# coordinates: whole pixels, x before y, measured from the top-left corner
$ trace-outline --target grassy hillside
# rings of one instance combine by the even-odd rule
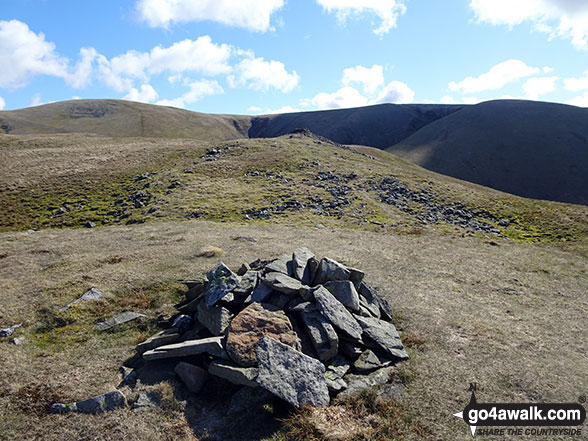
[[[170,107],[157,106],[120,100],[72,100],[18,110],[0,112],[0,132],[15,134],[86,133],[114,137],[139,137],[188,138],[203,140],[222,140],[240,138],[246,136],[249,126],[249,117],[203,114]]]

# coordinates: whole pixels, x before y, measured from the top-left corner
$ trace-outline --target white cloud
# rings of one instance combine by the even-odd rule
[[[265,114],[274,114],[293,113],[300,112],[300,110],[291,106],[286,105],[278,109],[270,110],[266,110]]]
[[[383,66],[379,65],[374,65],[370,68],[359,65],[355,67],[344,69],[342,82],[346,87],[354,83],[358,83],[362,85],[365,92],[368,93],[373,93],[384,83]]]
[[[299,77],[295,70],[290,73],[288,73],[283,63],[274,60],[266,61],[262,58],[255,58],[252,56],[246,56],[235,68],[236,74],[228,77],[229,84],[233,87],[237,85],[246,85],[251,89],[262,91],[267,91],[271,89],[278,90],[285,93],[294,89],[299,84]]]
[[[250,112],[254,112],[256,114],[260,114],[262,112],[262,108],[261,108],[257,106],[252,106],[247,109]]]
[[[270,22],[271,16],[284,5],[284,0],[138,0],[136,7],[140,19],[146,22],[150,27],[161,27],[168,28],[170,24],[181,22],[187,22],[209,20],[230,26],[243,28],[254,31],[263,32],[273,29]]]
[[[452,96],[447,95],[443,97],[442,97],[440,101],[441,104],[476,104],[483,101],[475,97],[463,97],[459,100],[454,99]]]
[[[132,101],[147,103],[151,103],[156,100],[159,96],[152,86],[148,84],[142,84],[139,92],[139,90],[135,88],[132,88],[127,95],[124,96],[124,99]]]
[[[80,58],[74,68],[73,72],[68,74],[65,79],[70,86],[78,89],[87,86],[91,80],[94,60],[98,57],[97,51],[93,48],[82,48],[79,53]]]
[[[375,35],[382,36],[389,32],[391,28],[396,27],[397,20],[399,16],[405,13],[406,7],[403,0],[317,0],[318,4],[322,6],[327,12],[335,12],[338,20],[342,23],[345,23],[349,16],[369,13],[378,16],[381,20],[380,26],[374,30]]]
[[[556,75],[551,77],[537,77],[529,78],[523,85],[523,89],[525,93],[527,98],[534,100],[538,100],[540,96],[552,92],[556,90],[556,82],[560,79]]]
[[[174,107],[185,108],[186,105],[194,103],[207,96],[215,95],[224,93],[224,91],[217,81],[205,79],[193,82],[189,86],[189,91],[177,98],[170,100],[166,99],[158,101],[154,104]]]
[[[320,110],[355,107],[359,107],[367,105],[368,99],[362,95],[355,89],[351,87],[344,87],[333,93],[329,94],[323,92],[316,95],[310,102],[319,110]]]
[[[39,93],[35,93],[31,99],[28,105],[28,107],[32,107],[42,105],[43,103],[41,99],[41,94]]]
[[[540,72],[540,68],[527,66],[523,61],[511,59],[500,63],[491,68],[488,72],[476,77],[468,77],[459,82],[451,82],[448,88],[452,91],[461,91],[466,94],[490,90],[500,89],[509,83]]]
[[[583,77],[573,78],[566,78],[564,81],[564,89],[575,92],[588,89],[588,71],[585,71]]]
[[[414,91],[405,83],[398,81],[392,81],[384,87],[376,98],[370,101],[370,104],[392,103],[397,104],[411,103],[414,99]]]
[[[6,104],[4,99],[1,96],[0,98],[0,110],[3,110],[5,108],[5,104]]]
[[[583,94],[584,95],[578,96],[569,101],[569,104],[581,107],[588,107],[588,91]]]
[[[588,2],[581,0],[471,0],[470,5],[479,22],[487,22],[494,25],[503,25],[514,26],[526,22],[532,23],[536,30],[550,34],[551,38],[555,36],[570,39],[577,48],[588,48]]]
[[[45,36],[41,33],[37,34],[30,30],[26,24],[17,20],[0,21],[0,87],[7,88],[18,88],[26,86],[29,81],[33,76],[41,74],[65,78],[67,77],[67,60],[56,53],[54,44],[45,40]]]

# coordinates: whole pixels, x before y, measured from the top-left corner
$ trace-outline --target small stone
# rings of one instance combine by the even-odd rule
[[[351,367],[349,362],[346,358],[339,354],[335,357],[326,363],[327,370],[326,374],[328,378],[341,378],[349,371]]]
[[[347,374],[344,379],[348,386],[346,390],[342,392],[340,396],[345,397],[361,390],[379,385],[383,385],[389,382],[391,376],[396,368],[391,366],[379,369],[367,375]]]
[[[294,275],[298,280],[302,281],[307,264],[308,260],[314,257],[314,255],[308,248],[302,247],[294,250],[292,258],[293,263]]]
[[[198,340],[189,340],[184,342],[162,346],[144,353],[142,357],[146,360],[164,359],[168,358],[184,357],[207,353],[219,358],[228,359],[228,357],[223,346],[222,337],[212,337]]]
[[[24,337],[16,337],[18,338],[14,338],[9,341],[11,344],[18,345],[22,344],[24,341]]]
[[[361,341],[362,329],[358,322],[346,308],[327,290],[321,286],[314,292],[314,295],[317,305],[318,310],[335,326],[350,337],[357,341]]]
[[[268,336],[264,336],[259,341],[256,347],[256,353],[259,366],[259,374],[256,381],[262,387],[280,398],[297,407],[304,405],[319,407],[328,406],[330,400],[328,388],[324,377],[325,369],[322,363]]]
[[[267,284],[273,289],[282,293],[292,295],[298,294],[299,291],[303,286],[301,282],[284,274],[277,272],[272,272],[267,274],[262,280],[265,284]]]
[[[320,312],[315,311],[313,312],[305,312],[301,314],[302,321],[305,329],[310,337],[314,348],[320,361],[325,361],[335,357],[338,352],[338,336],[330,323]]]
[[[341,302],[345,306],[355,312],[359,311],[360,307],[360,301],[359,296],[352,282],[350,281],[329,281],[324,284],[324,287],[335,296],[335,298]]]
[[[122,392],[118,390],[101,395],[86,400],[68,404],[56,403],[51,406],[49,413],[64,413],[73,412],[91,414],[98,414],[118,408],[126,406],[127,402],[126,398]]]
[[[257,303],[261,303],[265,301],[273,292],[273,290],[270,286],[263,283],[260,283],[251,294],[245,301],[244,304]]]
[[[156,348],[160,346],[172,344],[178,342],[180,338],[180,335],[175,328],[171,328],[160,332],[141,343],[137,345],[136,350],[138,354],[142,354],[147,351]]]
[[[326,378],[326,382],[329,392],[336,393],[338,393],[342,391],[347,388],[347,383],[341,378],[334,379]]]
[[[353,366],[356,371],[362,373],[369,372],[382,367],[388,366],[391,362],[390,360],[378,357],[375,353],[368,349],[360,355],[360,356],[355,362]]]
[[[171,327],[177,329],[178,334],[183,335],[190,329],[193,323],[193,321],[191,317],[185,314],[180,314],[182,315],[177,316],[174,321]]]
[[[321,285],[329,281],[345,280],[349,280],[351,272],[343,265],[331,259],[327,258],[323,258],[320,262],[314,282],[313,281],[314,285]]]
[[[236,385],[254,387],[258,386],[255,380],[258,374],[258,369],[253,367],[246,368],[235,365],[233,363],[224,361],[214,361],[209,366],[208,370],[209,374],[222,378]]]
[[[366,337],[376,345],[392,356],[401,359],[405,359],[409,358],[408,353],[405,351],[399,335],[394,325],[388,322],[374,318],[356,316],[358,322],[361,326]]]
[[[81,302],[90,301],[99,299],[103,297],[103,293],[96,288],[92,287],[87,291],[79,298],[70,303],[63,307],[58,311],[62,312],[70,309],[74,305]]]
[[[216,305],[208,308],[205,303],[201,302],[197,308],[197,317],[199,322],[211,332],[215,336],[223,335],[228,327],[233,316],[228,309],[220,305]]]
[[[381,318],[381,314],[380,309],[377,303],[371,302],[367,300],[364,296],[360,295],[360,309],[359,313],[364,316],[377,318]]]
[[[97,323],[94,328],[101,331],[107,330],[119,325],[135,320],[141,317],[145,317],[145,315],[138,313],[130,311],[126,311],[119,314],[104,321]]]
[[[9,327],[8,328],[0,329],[0,337],[7,337],[11,336],[18,327],[22,326],[22,323],[18,323],[20,324],[16,324]]]
[[[241,278],[232,272],[224,263],[220,262],[217,266],[207,273],[208,282],[205,288],[204,293],[206,304],[206,306],[210,308],[218,301],[234,289],[240,285]]]
[[[208,377],[208,373],[200,367],[185,362],[181,362],[175,367],[175,371],[178,376],[190,391],[194,393],[200,393]]]
[[[392,310],[390,306],[386,300],[379,296],[376,289],[374,288],[366,282],[362,281],[359,287],[359,293],[365,297],[368,301],[375,304],[379,307],[381,312],[385,319],[392,320],[393,314]]]
[[[250,270],[249,265],[245,263],[244,264],[243,263],[239,269],[236,274],[239,276],[243,276],[246,272]]]
[[[312,285],[315,278],[318,270],[319,262],[314,256],[308,259],[305,269],[304,270],[303,275],[301,280],[304,285]]]
[[[249,295],[258,285],[259,280],[260,276],[258,271],[249,270],[242,275],[241,282],[238,287],[233,290],[234,294],[239,294],[245,296]]]
[[[133,405],[132,409],[135,411],[152,408],[157,408],[160,404],[160,400],[156,394],[148,392],[139,392],[138,399]]]
[[[96,223],[89,221],[85,224],[86,229],[87,228],[95,228],[97,226]]]

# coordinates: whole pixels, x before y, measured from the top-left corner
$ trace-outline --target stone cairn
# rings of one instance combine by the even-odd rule
[[[289,255],[270,261],[257,260],[249,265],[244,264],[236,274],[221,262],[207,273],[207,281],[182,281],[188,288],[185,302],[177,307],[182,314],[175,318],[172,328],[163,331],[137,346],[137,352],[146,361],[162,359],[199,359],[197,365],[180,360],[174,370],[190,391],[199,393],[209,374],[243,387],[237,394],[262,397],[268,392],[295,406],[309,405],[320,407],[329,405],[331,397],[345,390],[349,392],[387,381],[393,365],[409,357],[392,322],[392,312],[388,303],[363,279],[364,273],[357,269],[347,267],[329,258],[318,260],[307,248],[299,248]]]

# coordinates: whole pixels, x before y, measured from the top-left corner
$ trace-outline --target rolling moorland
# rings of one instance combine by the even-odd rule
[[[0,293],[0,327],[24,323],[14,334],[25,339],[18,347],[1,340],[0,434],[8,439],[256,439],[291,440],[344,439],[472,439],[466,424],[451,415],[463,409],[469,399],[468,383],[478,382],[480,402],[571,402],[587,390],[588,350],[585,338],[588,307],[588,206],[524,198],[430,171],[383,150],[391,145],[361,146],[358,142],[335,143],[298,127],[335,139],[339,134],[320,131],[353,128],[353,120],[375,124],[353,139],[369,145],[366,133],[395,140],[394,146],[435,144],[432,149],[442,149],[445,141],[425,132],[442,123],[459,139],[472,142],[473,132],[458,121],[486,121],[475,112],[494,115],[480,131],[506,123],[492,105],[528,106],[517,102],[484,103],[477,106],[384,106],[317,113],[323,120],[315,126],[303,121],[309,114],[244,117],[209,115],[119,101],[89,101],[60,103],[1,114],[0,159]],[[123,408],[100,416],[46,414],[52,402],[72,402],[112,390],[122,381],[118,369],[137,343],[158,331],[161,317],[170,316],[184,289],[176,280],[202,277],[220,259],[233,269],[262,256],[277,257],[301,245],[362,270],[393,307],[395,323],[412,358],[397,370],[406,392],[392,401],[373,392],[339,402],[325,410],[271,408],[229,419],[187,394],[176,380],[140,383],[138,390],[152,391],[160,395],[163,406],[138,412]],[[105,332],[94,329],[94,323],[126,309],[144,313],[146,318]],[[102,290],[106,298],[63,311],[58,310],[94,285]],[[392,126],[386,119],[403,117],[405,123]],[[342,424],[345,432],[330,438]],[[505,127],[504,141],[513,142]],[[202,252],[209,247],[219,248],[213,253]],[[329,122],[341,119],[339,129]]]

